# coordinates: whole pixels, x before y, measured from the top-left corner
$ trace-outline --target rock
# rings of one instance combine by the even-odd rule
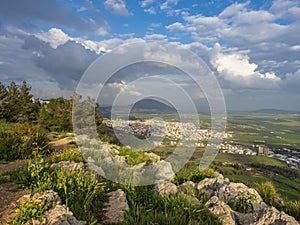
[[[98,166],[91,162],[88,162],[87,165],[90,169],[91,171],[96,172],[94,173],[101,175],[99,176],[105,177],[105,173],[102,168]]]
[[[102,222],[107,223],[116,223],[123,222],[125,218],[124,215],[126,213],[124,212],[129,210],[129,207],[127,201],[126,196],[123,190],[119,189],[117,191],[111,192],[107,195],[109,195],[109,199],[108,208],[105,208],[104,210],[104,214],[105,220]]]
[[[229,225],[235,225],[236,223],[234,217],[235,219],[235,217],[232,210],[231,209],[227,204],[222,201],[221,202],[217,196],[213,196],[205,205],[211,212],[212,213],[218,217],[222,223],[222,224]]]
[[[174,179],[175,177],[175,173],[173,171],[171,164],[169,162],[162,160],[157,163],[153,164],[152,166],[155,172],[155,183],[158,183],[162,181],[170,181]]]
[[[250,207],[249,209],[249,213],[251,210],[256,211],[258,211],[262,209],[267,207],[267,206],[263,201],[263,200],[256,190],[252,188],[247,187],[245,184],[241,183],[234,183],[230,182],[232,183],[225,183],[218,189],[216,194],[219,198],[220,199],[226,202],[229,201],[236,203],[239,199],[240,200],[247,202],[254,207],[253,208],[253,209]]]
[[[87,170],[84,165],[83,163],[79,163],[67,161],[60,161],[62,162],[52,164],[51,167],[53,169],[61,168],[64,172],[77,173],[81,171],[85,171]]]
[[[235,212],[237,223],[238,224],[261,225],[299,225],[299,223],[292,217],[283,212],[279,212],[276,208],[272,207],[267,207],[257,212],[253,213],[243,214]]]
[[[61,199],[57,192],[55,192],[52,190],[48,190],[43,193],[38,193],[34,194],[31,198],[35,200],[44,200],[48,202],[52,202],[56,204],[57,206],[57,204],[61,204]]]
[[[229,182],[228,179],[216,178],[206,178],[198,183],[197,188],[200,192],[209,195],[210,197],[214,195],[218,197],[221,200],[225,202],[232,202],[234,205],[238,200],[242,200],[250,203],[253,207],[249,207],[249,212],[253,210],[254,211],[259,211],[267,206],[263,201],[261,197],[255,189],[247,187],[247,186],[241,183],[237,183]]]
[[[149,157],[149,159],[153,162],[159,162],[160,160],[160,156],[156,154],[151,152],[149,153],[146,152],[145,155]]]
[[[177,191],[177,186],[169,181],[161,181],[163,182],[156,183],[154,189],[154,190],[156,194],[156,195],[161,196],[169,196],[171,194],[176,194],[178,190]]]
[[[72,212],[66,209],[67,208],[63,205],[56,205],[55,208],[51,209],[48,211],[44,213],[44,220],[39,224],[42,225],[84,225],[87,223],[84,221],[80,221],[78,220],[74,217]],[[37,224],[39,223],[34,223]]]
[[[183,193],[186,194],[190,195],[194,195],[196,190],[196,184],[191,181],[188,181],[178,186],[178,190]]]

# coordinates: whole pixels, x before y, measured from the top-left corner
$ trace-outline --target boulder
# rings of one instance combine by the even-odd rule
[[[153,164],[152,167],[155,172],[155,183],[158,183],[162,181],[170,181],[174,179],[175,177],[175,173],[173,171],[171,164],[169,162],[162,160],[157,163]]]
[[[128,211],[129,209],[126,196],[123,190],[119,189],[117,191],[111,192],[107,195],[109,195],[109,200],[108,207],[104,209],[104,216],[105,220],[102,222],[107,223],[116,223],[123,222],[125,218],[125,211]]]
[[[80,221],[78,220],[74,217],[72,212],[66,209],[65,205],[61,205],[57,204],[53,209],[51,209],[44,213],[44,219],[42,222],[38,223],[34,223],[34,224],[39,225],[80,225],[84,225],[87,223],[84,221]]]
[[[276,208],[272,207],[267,207],[265,208],[260,210],[260,211],[253,213],[243,214],[235,212],[237,224],[262,225],[299,225],[299,223],[292,217],[283,212],[278,211]]]
[[[213,196],[205,205],[210,211],[212,213],[218,217],[222,223],[222,224],[229,225],[235,225],[236,223],[234,218],[235,218],[234,214],[232,210],[227,204],[222,201],[221,202],[217,196]]]
[[[156,195],[161,196],[168,196],[172,194],[176,194],[178,190],[177,191],[177,186],[169,181],[162,181],[160,182],[155,184],[154,190],[156,194]]]
[[[247,210],[252,211],[258,211],[268,206],[263,202],[261,197],[255,189],[247,187],[247,186],[241,183],[235,183],[231,182],[227,179],[219,178],[206,178],[198,183],[197,188],[201,193],[204,193],[211,197],[212,195],[217,196],[221,200],[225,202],[230,202],[234,204],[238,201],[243,201],[252,206]]]

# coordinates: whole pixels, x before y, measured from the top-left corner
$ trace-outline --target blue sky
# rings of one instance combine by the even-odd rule
[[[79,80],[84,72],[95,59],[121,45],[138,41],[155,41],[163,43],[175,43],[195,53],[202,58],[214,73],[222,88],[228,110],[247,110],[265,108],[273,108],[293,110],[300,110],[300,2],[296,0],[234,1],[213,0],[209,1],[195,0],[142,0],[138,1],[112,0],[93,1],[33,0],[0,0],[0,82],[7,84],[12,81],[19,83],[25,79],[33,88],[31,93],[41,98],[46,98],[62,96],[69,97],[75,89]],[[126,86],[133,89],[123,79],[110,85],[112,92],[117,92]]]

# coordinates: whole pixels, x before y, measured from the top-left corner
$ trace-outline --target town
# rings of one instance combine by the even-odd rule
[[[213,133],[208,129],[202,129],[198,127],[193,123],[189,122],[184,123],[178,122],[167,122],[159,120],[124,120],[120,119],[111,121],[113,120],[104,119],[104,125],[113,129],[118,132],[132,133],[137,136],[146,138],[153,137],[162,138],[169,141],[154,141],[154,145],[159,147],[168,146],[191,146],[203,148],[211,144],[207,141],[212,137],[216,137],[224,140],[221,144],[215,147],[219,148],[219,153],[230,154],[255,155],[260,156],[265,156],[279,159],[280,160],[286,162],[289,167],[297,169],[300,169],[300,154],[296,150],[292,150],[288,148],[272,148],[262,144],[254,144],[250,146],[246,146],[235,142],[225,140],[232,137],[235,135],[231,132],[219,133]]]

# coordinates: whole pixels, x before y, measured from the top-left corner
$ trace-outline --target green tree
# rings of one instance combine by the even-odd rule
[[[72,120],[71,122],[72,114],[72,104],[71,100],[64,99],[63,97],[58,97],[60,98],[54,99],[55,98],[50,99],[49,103],[44,105],[43,106],[40,112],[39,119],[39,123],[48,130],[51,131],[59,131],[57,132],[66,131],[71,131],[72,129]]]
[[[5,119],[7,115],[7,109],[6,104],[7,106],[7,100],[8,92],[5,86],[5,85],[0,82],[0,120],[3,119]]]

